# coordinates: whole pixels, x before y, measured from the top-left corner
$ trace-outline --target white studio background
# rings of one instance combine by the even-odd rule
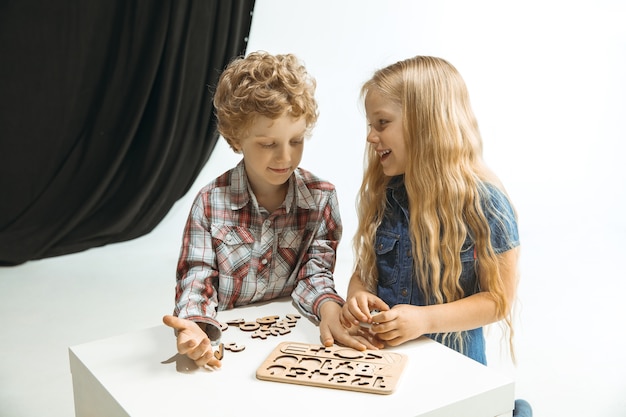
[[[626,131],[623,120],[626,115],[626,16],[621,1],[491,1],[257,0],[248,49],[298,55],[318,82],[319,121],[306,147],[301,166],[335,183],[338,189],[344,227],[336,278],[339,291],[344,291],[352,265],[351,239],[356,227],[355,198],[360,183],[365,142],[365,121],[359,98],[360,85],[378,68],[414,55],[435,55],[446,59],[459,69],[468,86],[483,138],[487,163],[499,174],[519,211],[522,252],[516,343],[519,362],[515,370],[498,361],[496,348],[493,363],[516,376],[518,395],[530,399],[537,415],[602,416],[626,415],[626,402],[622,395],[626,387],[626,363],[618,348],[626,312],[622,299],[626,286],[622,264],[626,226],[626,178],[622,152]],[[218,162],[226,169],[239,160],[222,141],[208,165]],[[213,165],[209,177],[222,170]]]
[[[337,184],[344,226],[336,271],[337,290],[344,296],[352,265],[351,239],[356,227],[355,198],[361,180],[366,124],[359,101],[360,86],[376,69],[414,55],[436,55],[451,61],[466,80],[484,140],[485,158],[505,184],[519,213],[522,244],[520,298],[516,322],[517,368],[498,353],[497,328],[488,336],[490,367],[514,375],[517,396],[530,400],[537,417],[621,417],[626,415],[626,362],[621,348],[626,318],[626,273],[623,266],[626,250],[626,174],[623,143],[626,138],[626,17],[624,1],[492,0],[257,0],[248,49],[297,54],[317,80],[320,119],[306,147],[302,166]],[[240,161],[221,139],[211,158],[192,187],[151,234],[129,241],[0,269],[0,321],[2,325],[0,369],[0,416],[73,416],[72,386],[67,347],[161,324],[162,315],[172,312],[176,264],[184,224],[194,196],[202,186]]]

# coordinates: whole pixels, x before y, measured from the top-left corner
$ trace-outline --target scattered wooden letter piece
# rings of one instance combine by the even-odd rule
[[[244,350],[245,349],[245,345],[238,345],[237,343],[233,342],[226,344],[224,346],[225,349],[230,351],[233,352],[240,352]]]
[[[239,325],[239,328],[244,331],[254,331],[260,328],[260,324],[256,322],[244,322]]]
[[[279,316],[273,315],[269,316],[267,316],[259,318],[256,319],[256,322],[263,325],[270,325],[275,323],[279,318]]]
[[[265,340],[270,332],[263,330],[259,329],[252,333],[251,337],[254,338],[259,338],[263,340]]]
[[[219,360],[220,360],[223,358],[224,354],[224,344],[222,343],[220,343],[218,348],[215,352],[214,350],[214,357]]]
[[[241,324],[245,323],[245,319],[241,318],[236,319],[230,320],[225,323],[229,324],[227,325],[238,326]]]
[[[285,328],[285,329],[294,327],[296,326],[296,322],[294,321],[289,321],[285,319],[282,320],[275,323],[274,323],[273,327],[281,328]]]
[[[273,336],[277,336],[286,334],[291,332],[291,330],[287,327],[288,328],[277,327],[273,327],[269,329],[269,333]]]

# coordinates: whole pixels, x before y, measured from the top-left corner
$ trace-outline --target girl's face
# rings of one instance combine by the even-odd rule
[[[306,129],[306,122],[304,118],[294,118],[286,114],[275,120],[262,116],[258,116],[248,131],[248,135],[240,139],[237,147],[243,154],[245,169],[253,192],[258,196],[262,195],[269,196],[275,193],[284,193],[284,186],[291,175],[301,162],[303,152]]]
[[[385,175],[390,176],[394,176],[404,174],[406,169],[407,153],[403,135],[402,112],[400,105],[383,97],[377,90],[371,89],[367,94],[365,98],[365,108],[369,129],[367,140],[374,148],[377,153]]]

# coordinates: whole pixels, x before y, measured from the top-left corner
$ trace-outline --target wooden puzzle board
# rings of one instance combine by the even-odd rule
[[[408,358],[403,354],[381,350],[367,350],[363,352],[339,346],[325,347],[320,345],[292,342],[281,342],[257,370],[256,375],[258,379],[271,381],[382,394],[391,394],[394,390]]]

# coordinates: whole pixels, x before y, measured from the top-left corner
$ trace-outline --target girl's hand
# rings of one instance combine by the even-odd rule
[[[389,310],[389,306],[377,296],[367,291],[357,291],[347,300],[342,309],[341,322],[344,327],[349,328],[353,325],[358,326],[362,323],[372,323],[372,318],[370,311],[374,310],[385,311]]]
[[[384,343],[377,339],[376,336],[359,328],[348,329],[341,324],[341,307],[337,302],[329,301],[322,304],[321,309],[321,318],[319,326],[320,332],[320,340],[324,346],[329,347],[336,343],[339,345],[350,347],[357,350],[362,351],[366,349],[379,349],[384,348]]]
[[[406,304],[400,304],[387,311],[384,311],[372,317],[373,323],[371,327],[371,331],[376,334],[379,339],[383,341],[389,346],[397,346],[411,340],[416,339],[426,333],[426,318],[424,312],[423,307]]]

